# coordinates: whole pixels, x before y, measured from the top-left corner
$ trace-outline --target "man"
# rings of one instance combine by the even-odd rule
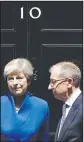
[[[48,87],[49,90],[52,90],[53,93],[55,98],[64,102],[63,109],[64,109],[62,115],[61,119],[59,121],[56,131],[55,138],[55,142],[61,141],[59,142],[69,142],[67,141],[74,142],[82,142],[83,140],[83,114],[82,110],[83,100],[82,93],[80,89],[81,72],[77,65],[73,64],[75,63],[70,62],[62,61],[64,62],[60,62],[54,65],[49,69],[50,75],[50,83]]]

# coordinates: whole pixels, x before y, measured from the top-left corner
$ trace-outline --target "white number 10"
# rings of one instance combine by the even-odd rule
[[[38,7],[34,7],[30,9],[29,13],[30,17],[34,19],[38,19],[41,15],[41,11]],[[24,7],[19,8],[21,9],[21,17],[19,18],[24,19]],[[38,15],[37,16],[33,16],[33,13],[32,12],[34,9],[38,11]]]

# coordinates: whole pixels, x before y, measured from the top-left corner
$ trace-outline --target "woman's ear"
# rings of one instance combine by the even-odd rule
[[[29,87],[31,84],[31,79],[27,79],[28,85]]]

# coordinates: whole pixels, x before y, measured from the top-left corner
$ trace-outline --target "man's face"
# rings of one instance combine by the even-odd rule
[[[56,72],[56,70],[52,70],[50,76],[50,82],[48,88],[50,90],[52,90],[52,94],[53,93],[55,98],[60,100],[65,101],[67,99],[68,89],[68,82],[66,78],[61,78],[59,77],[59,73]]]
[[[16,96],[20,96],[25,95],[26,91],[27,93],[28,83],[27,79],[24,74],[25,73],[19,72],[21,73],[12,73],[7,76],[7,81],[8,87],[11,93]]]

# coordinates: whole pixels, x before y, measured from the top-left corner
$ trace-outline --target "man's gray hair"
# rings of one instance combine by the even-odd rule
[[[50,72],[50,74],[53,69],[57,69],[56,70],[57,73],[59,69],[59,77],[64,78],[72,78],[74,83],[75,88],[76,87],[79,87],[80,85],[81,76],[81,72],[78,66],[72,62],[68,61],[62,61],[64,62],[60,62],[50,67],[49,72]]]
[[[7,76],[12,73],[17,72],[23,72],[26,76],[28,79],[32,79],[31,78],[33,75],[33,69],[34,69],[31,63],[28,59],[22,58],[16,58],[18,59],[13,59],[5,65],[3,74],[5,79],[6,79]]]

